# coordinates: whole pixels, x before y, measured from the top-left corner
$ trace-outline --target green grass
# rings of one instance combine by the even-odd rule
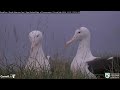
[[[68,60],[61,59],[63,60],[57,59],[52,59],[54,60],[50,60],[51,70],[51,72],[46,72],[45,70],[41,71],[38,71],[34,69],[25,69],[25,66],[23,65],[20,64],[22,63],[17,64],[19,63],[9,64],[11,65],[4,64],[4,67],[0,67],[0,75],[8,75],[13,74],[17,75],[15,77],[15,79],[74,79],[72,78],[77,79],[84,79],[84,77],[82,77],[81,73],[75,77],[73,75],[71,71],[70,70],[70,61]]]
[[[9,64],[6,62],[8,61],[6,57],[0,59],[0,76],[3,75],[1,76],[11,75],[9,74],[13,74],[17,75],[15,77],[15,79],[85,79],[88,77],[83,75],[83,73],[82,75],[80,71],[77,72],[76,76],[73,75],[70,69],[70,67],[71,61],[68,59],[62,58],[64,57],[60,58],[58,57],[60,56],[56,56],[52,59],[50,59],[50,61],[51,71],[49,71],[47,72],[46,70],[38,71],[33,68],[34,69],[25,69],[25,64],[27,60],[27,57],[26,60],[20,60],[23,59],[19,57],[15,58],[15,61],[17,62],[10,64]],[[114,63],[113,64],[114,67],[112,68],[116,68],[116,70],[118,70],[117,72],[120,71],[119,69],[120,67],[118,63],[118,62]],[[4,63],[1,61],[4,61],[2,60],[7,61],[5,62]],[[112,72],[112,69],[110,69],[111,71],[109,72]]]

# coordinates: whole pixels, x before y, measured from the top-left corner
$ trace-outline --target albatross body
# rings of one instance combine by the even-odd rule
[[[43,37],[42,36],[42,32],[35,30],[29,33],[29,38],[31,43],[31,47],[30,54],[28,61],[26,65],[26,68],[31,68],[29,69],[34,68],[38,70],[42,70],[45,69],[46,70],[50,70],[50,65],[48,60],[45,56],[42,48],[42,43]]]
[[[73,74],[76,74],[77,71],[80,70],[82,74],[83,74],[89,78],[97,78],[95,74],[97,74],[103,65],[102,66],[100,65],[101,63],[102,62],[106,60],[106,62],[110,62],[113,58],[113,57],[105,59],[103,59],[99,57],[94,57],[91,52],[90,47],[90,39],[91,35],[89,30],[85,27],[82,27],[76,30],[74,35],[70,40],[66,42],[66,46],[67,46],[73,42],[75,41],[79,41],[79,44],[78,49],[76,55],[73,60],[71,64],[71,72],[72,70]],[[105,67],[102,73],[103,74],[104,74],[103,72],[105,71]],[[98,65],[100,67],[95,67]],[[104,65],[106,64],[105,62]]]

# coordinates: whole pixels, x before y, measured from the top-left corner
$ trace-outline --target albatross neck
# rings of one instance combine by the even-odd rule
[[[40,57],[44,57],[44,53],[42,48],[42,44],[40,43],[34,47],[32,51],[31,49],[31,57],[32,57],[36,58],[34,57],[38,56],[38,53]]]
[[[82,40],[81,40],[79,44],[77,52],[76,57],[79,58],[80,61],[87,61],[91,58],[93,58],[93,56],[90,49],[90,38],[86,38]]]

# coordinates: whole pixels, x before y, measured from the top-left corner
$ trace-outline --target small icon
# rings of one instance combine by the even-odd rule
[[[13,78],[15,78],[16,75],[15,74],[11,74],[9,75]]]
[[[110,73],[105,73],[105,78],[110,78]]]

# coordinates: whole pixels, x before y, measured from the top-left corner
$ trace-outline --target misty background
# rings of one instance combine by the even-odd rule
[[[14,60],[12,59],[15,55],[18,56],[24,57],[25,56],[29,56],[30,44],[28,36],[29,32],[33,31],[34,30],[38,30],[43,32],[44,41],[43,42],[43,48],[45,55],[49,55],[52,57],[55,55],[59,55],[59,56],[73,59],[76,53],[78,45],[78,42],[72,44],[68,47],[64,49],[65,42],[71,38],[73,36],[76,29],[82,27],[80,26],[84,26],[86,27],[90,30],[91,34],[91,50],[94,56],[98,56],[107,54],[114,55],[119,54],[120,52],[120,25],[120,11],[81,11],[77,13],[66,13],[56,14],[51,12],[51,13],[24,13],[14,14],[8,13],[6,14],[0,13],[0,55],[5,54],[11,63]]]

